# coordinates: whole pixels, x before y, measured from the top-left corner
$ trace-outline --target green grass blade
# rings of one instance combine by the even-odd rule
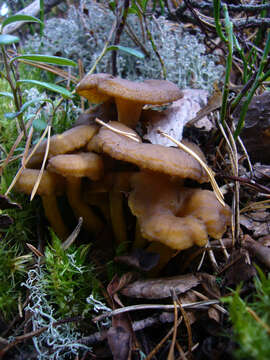
[[[53,64],[55,65],[66,66],[77,66],[76,62],[72,61],[72,60],[61,57],[44,55],[38,54],[27,54],[18,56],[12,58],[11,63],[16,60],[21,59],[29,60],[31,61],[35,61]]]
[[[17,83],[20,84],[26,83],[40,86],[49,90],[57,93],[61,95],[65,98],[72,98],[73,96],[71,92],[64,88],[58,85],[52,83],[44,82],[36,80],[30,80],[24,79],[22,80],[18,80]]]
[[[41,21],[37,18],[33,16],[25,15],[14,15],[7,18],[2,22],[2,24],[1,28],[3,32],[4,27],[8,25],[9,24],[20,21],[27,22],[35,22],[41,24],[42,24],[42,21]]]

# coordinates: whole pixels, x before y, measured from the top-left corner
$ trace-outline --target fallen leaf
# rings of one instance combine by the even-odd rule
[[[249,236],[250,235],[245,235],[243,240],[242,243],[242,247],[243,247],[247,250],[248,250],[251,255],[255,256],[255,258],[261,262],[269,268],[270,268],[270,248],[267,247],[263,245],[258,241],[256,241]]]
[[[160,256],[161,255],[152,252],[148,252],[143,250],[144,249],[135,249],[131,254],[127,255],[119,256],[114,258],[114,261],[126,264],[127,265],[131,266],[139,270],[146,271],[148,271],[155,267],[158,263]]]
[[[153,144],[159,144],[165,146],[175,146],[175,144],[170,140],[164,137],[156,131],[160,130],[171,136],[178,141],[181,141],[184,126],[193,118],[195,117],[197,113],[207,102],[208,91],[195,89],[183,89],[184,97],[172,103],[172,105],[163,111],[144,110],[142,116],[142,120],[147,122],[147,134],[143,137],[148,140]],[[208,130],[213,127],[212,123],[205,117],[203,117],[203,121],[200,125],[200,127],[207,127]]]
[[[129,359],[130,356],[129,356],[131,348],[131,337],[129,333],[124,328],[120,326],[115,326],[117,327],[112,327],[108,330],[107,335],[107,340],[110,348],[113,355],[113,359],[116,360],[125,360]]]
[[[126,296],[138,298],[157,299],[165,298],[171,296],[170,289],[174,287],[176,294],[184,293],[190,289],[198,285],[200,281],[197,277],[192,274],[186,274],[178,276],[165,278],[144,280],[139,280],[130,284],[120,292]]]
[[[225,280],[226,286],[236,285],[240,283],[240,282],[244,282],[249,280],[256,275],[256,271],[255,267],[248,262],[249,258],[247,250],[243,249],[237,249],[232,252],[229,258],[227,263],[224,268],[225,268]]]
[[[267,235],[269,234],[270,226],[270,216],[269,212],[263,210],[259,210],[254,212],[249,212],[248,214],[244,214],[240,216],[240,224],[249,230],[253,232],[253,237],[258,237],[262,236]]]

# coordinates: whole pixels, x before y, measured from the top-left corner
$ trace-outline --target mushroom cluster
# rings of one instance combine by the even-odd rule
[[[199,183],[208,182],[208,177],[201,165],[195,158],[179,148],[144,143],[134,129],[139,119],[144,104],[166,104],[181,98],[182,93],[173,83],[162,80],[149,80],[139,83],[113,77],[108,74],[87,75],[78,85],[76,90],[78,94],[87,98],[90,103],[101,104],[106,110],[111,106],[116,106],[118,121],[110,121],[109,127],[90,124],[77,126],[59,135],[54,135],[50,140],[47,165],[38,188],[38,193],[42,199],[45,213],[52,227],[60,238],[65,239],[70,231],[58,208],[57,196],[66,195],[75,216],[83,218],[83,226],[97,238],[107,224],[113,231],[115,239],[119,243],[136,237],[134,246],[150,241],[149,249],[164,247],[173,251],[186,249],[194,245],[201,246],[206,244],[209,236],[219,239],[225,231],[230,219],[230,208],[219,203],[213,191],[184,187],[184,179],[192,179]],[[33,155],[28,165],[30,168],[25,169],[16,185],[17,190],[30,194],[35,184],[44,155],[47,144],[45,140]],[[129,233],[125,214],[127,206],[136,218],[136,236]],[[204,155],[197,145],[185,141],[186,145],[205,161]]]

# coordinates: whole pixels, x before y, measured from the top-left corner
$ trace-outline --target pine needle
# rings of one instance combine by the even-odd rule
[[[114,131],[114,132],[127,137],[137,142],[140,142],[140,140],[132,133],[127,132],[119,130],[97,118],[96,117],[95,121],[100,124],[106,127],[112,131]]]
[[[169,135],[159,130],[158,132],[165,137],[166,137],[176,144],[179,148],[183,150],[189,154],[198,161],[203,168],[206,172],[209,177],[211,184],[218,201],[224,206],[225,206],[224,197],[221,191],[218,186],[214,177],[214,173],[202,159],[192,150],[182,143],[179,142]]]

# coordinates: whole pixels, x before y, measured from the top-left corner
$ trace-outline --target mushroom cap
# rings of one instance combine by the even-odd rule
[[[183,95],[182,91],[173,83],[167,80],[146,80],[142,82],[136,82],[125,79],[117,78],[111,78],[101,82],[98,84],[98,88],[101,93],[116,98],[118,98],[136,102],[136,103],[158,105],[168,103],[180,99]]]
[[[106,80],[112,79],[113,77],[112,75],[104,73],[100,73],[96,74],[92,74],[84,76],[83,78],[76,87],[76,93],[81,96],[85,97],[90,103],[95,104],[99,104],[109,100],[110,96],[107,94],[103,93],[99,91],[99,85]]]
[[[129,206],[133,214],[137,217],[143,237],[151,241],[158,241],[174,249],[181,250],[186,249],[194,245],[203,246],[207,243],[208,234],[218,239],[225,231],[230,217],[230,211],[227,205],[225,209],[217,200],[213,192],[206,190],[185,188],[177,183],[171,181],[169,177],[164,175],[142,172],[133,175],[131,182],[133,189],[129,197]]]
[[[43,196],[55,194],[55,195],[59,195],[63,193],[63,178],[57,174],[51,173],[46,170],[44,170],[37,190],[37,194]],[[31,194],[31,193],[40,173],[40,170],[34,169],[24,169],[21,175],[16,183],[15,188],[17,191],[26,193],[27,194]]]
[[[47,168],[51,172],[58,173],[65,177],[88,177],[93,180],[99,180],[103,175],[104,170],[102,157],[98,155],[93,153],[78,153],[76,154],[64,154],[55,156],[50,159]]]
[[[95,124],[90,125],[80,125],[65,131],[61,134],[56,134],[50,138],[49,157],[54,156],[60,154],[64,154],[81,148],[85,146],[97,132],[99,127]],[[47,144],[47,140],[44,140],[38,147],[32,157],[28,163],[28,167],[33,167],[38,166],[42,162]]]
[[[133,163],[142,169],[145,169],[183,178],[190,178],[201,183],[208,181],[208,177],[198,161],[181,149],[144,143],[139,143],[104,127],[103,126],[95,137],[95,150],[100,151],[109,155],[115,159]],[[193,150],[204,160],[204,156],[200,149],[195,144],[189,143],[185,143]],[[122,124],[120,128],[128,132],[132,131],[131,129]],[[117,122],[111,122],[110,126],[119,126]]]

